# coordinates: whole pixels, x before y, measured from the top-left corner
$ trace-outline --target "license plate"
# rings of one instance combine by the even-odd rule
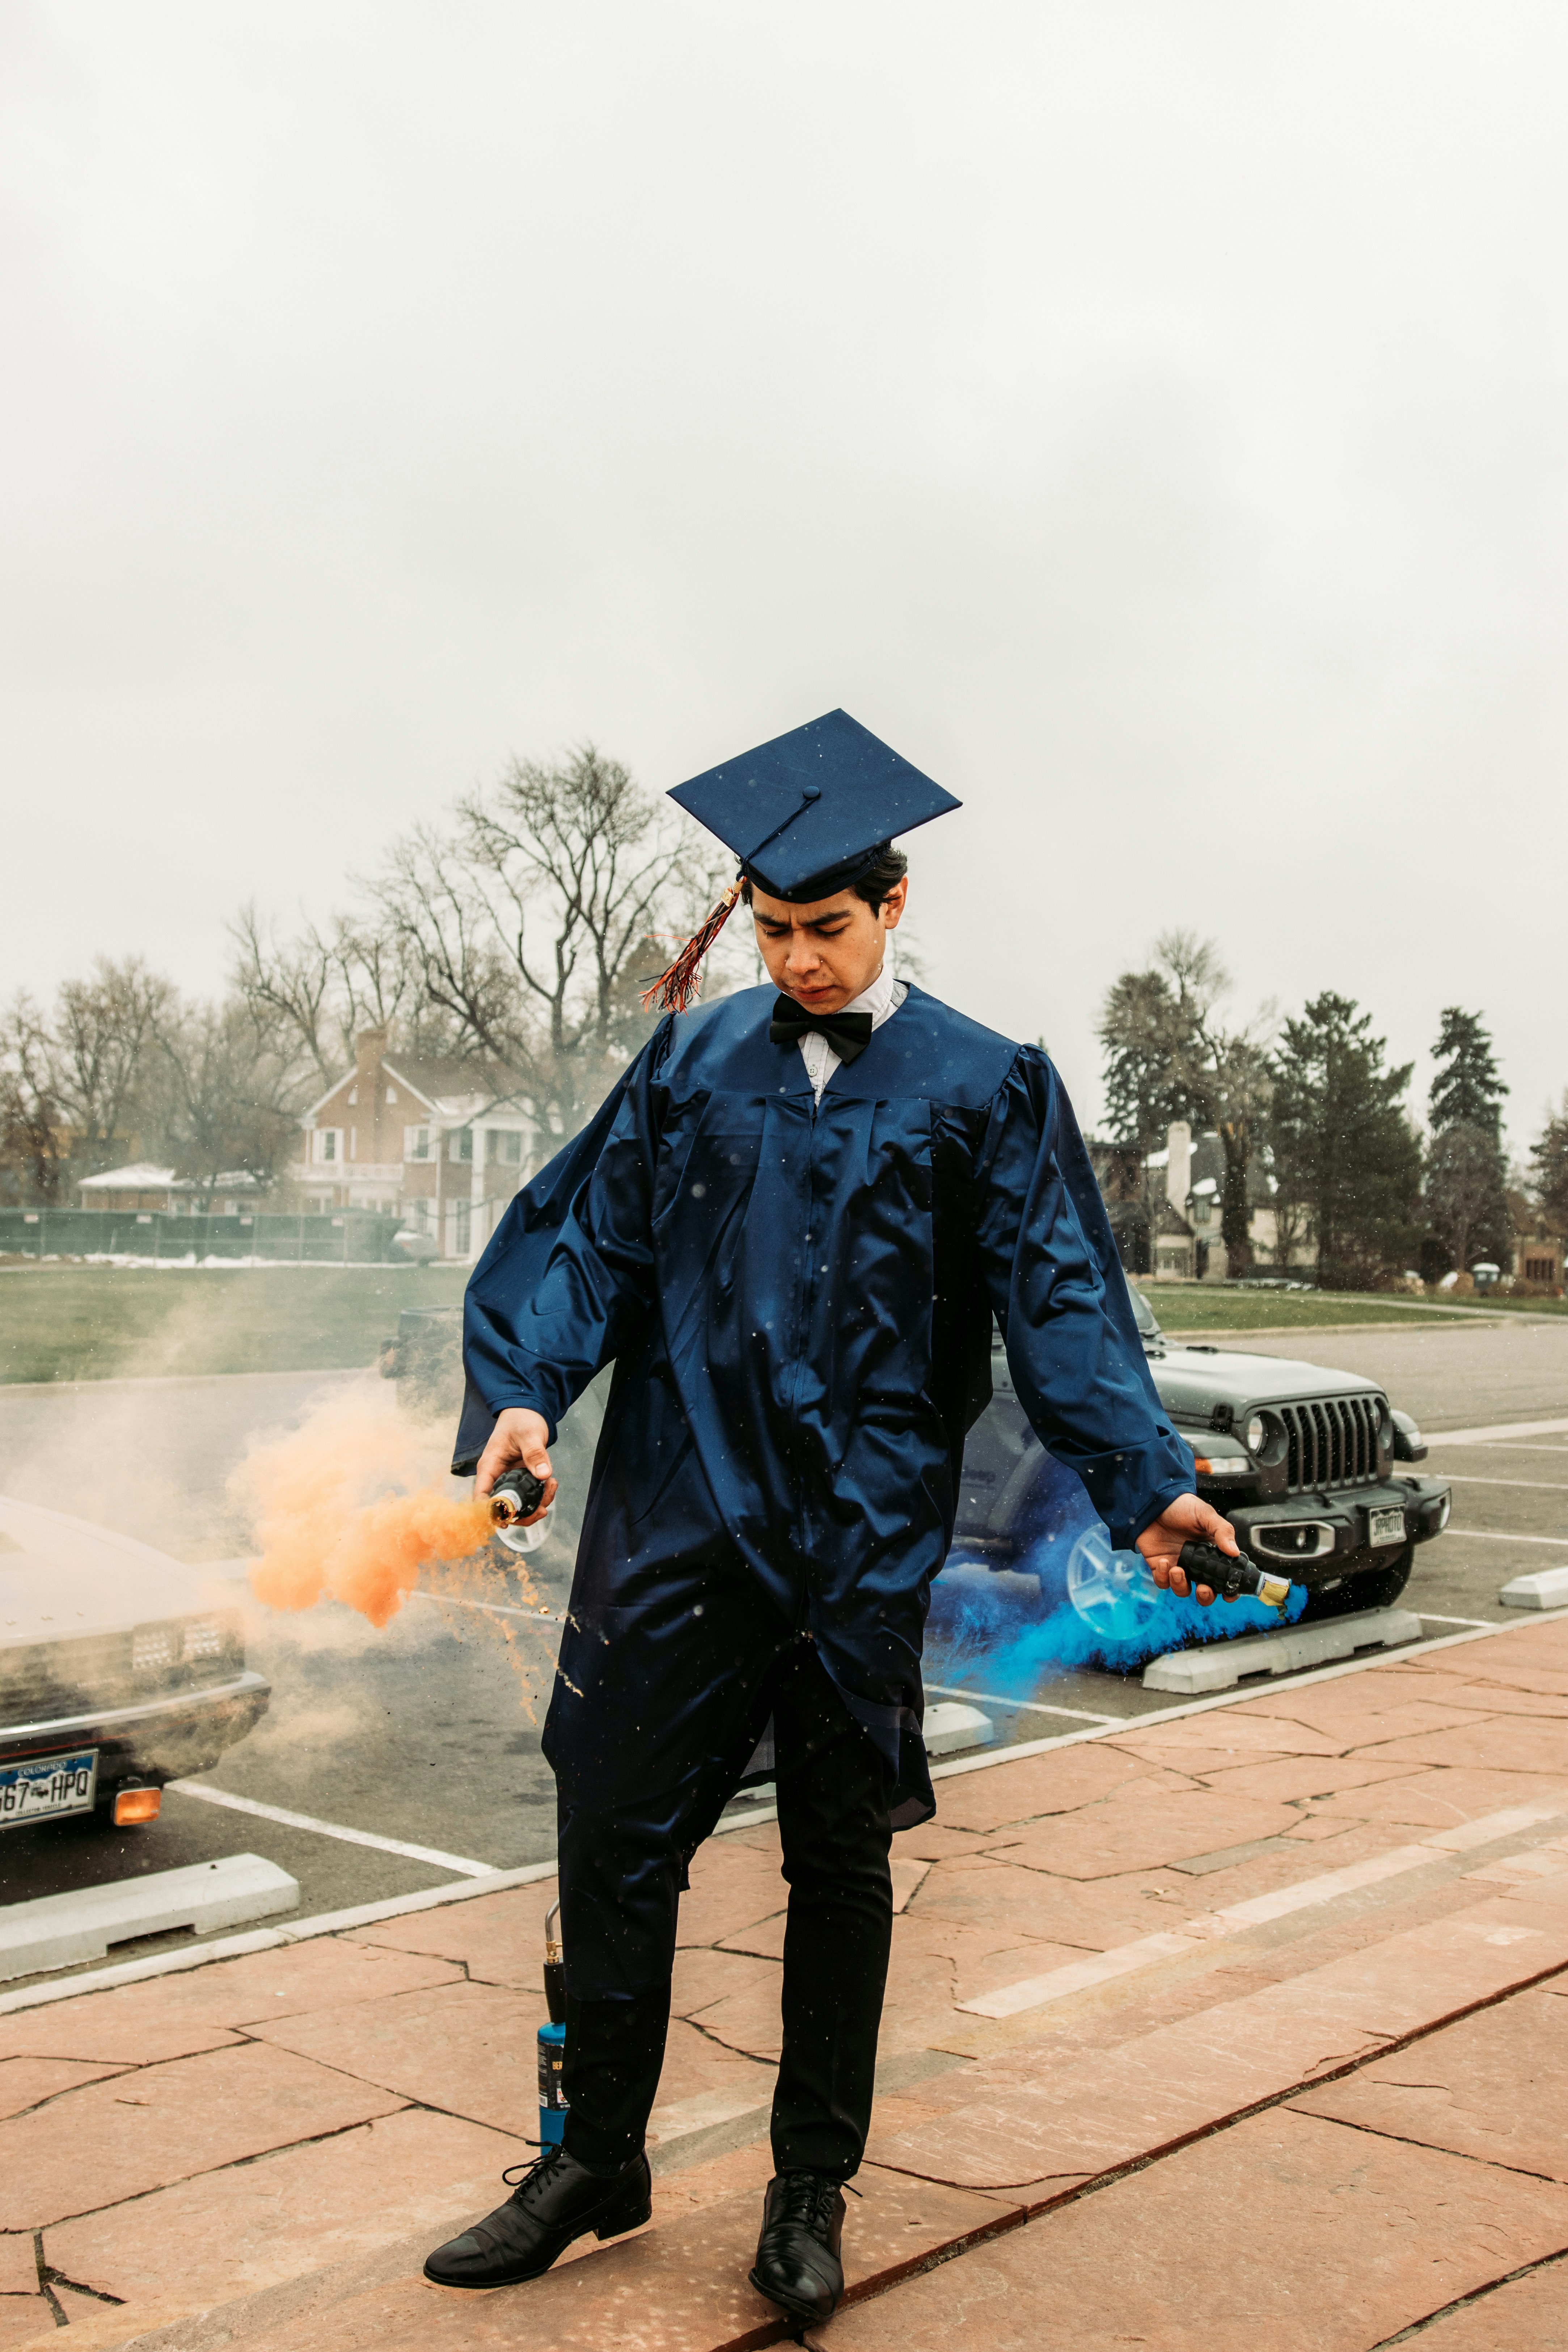
[[[0,1768],[0,1830],[90,1810],[95,1802],[98,1751],[89,1749],[61,1757],[29,1759]]]
[[[1405,1512],[1400,1506],[1370,1509],[1368,1516],[1369,1526],[1368,1539],[1370,1546],[1376,1547],[1404,1543],[1405,1537]]]

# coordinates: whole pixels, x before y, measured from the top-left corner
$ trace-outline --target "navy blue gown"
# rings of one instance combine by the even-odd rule
[[[930,1585],[951,1544],[964,1435],[988,1401],[992,1316],[1000,1324],[1019,1399],[1044,1443],[1078,1473],[1119,1548],[1192,1486],[1190,1454],[1173,1433],[1150,1380],[1099,1192],[1068,1098],[1045,1052],[1008,1042],[916,989],[816,1100],[798,1045],[770,1042],[771,987],[665,1019],[588,1126],[514,1199],[469,1280],[465,1316],[466,1402],[453,1467],[471,1471],[500,1410],[532,1407],[552,1428],[602,1366],[615,1361],[544,1739],[562,1803],[563,1903],[568,1848],[584,1852],[630,1808],[645,1815],[647,1869],[657,1879],[664,1849],[688,1858],[730,1797],[762,1726],[734,1689],[753,1639],[809,1633],[835,1685],[895,1771],[894,1825],[909,1826],[935,1810],[921,1738],[921,1650]],[[647,1979],[637,1890],[610,1876],[566,1924],[576,1990],[615,1995]]]

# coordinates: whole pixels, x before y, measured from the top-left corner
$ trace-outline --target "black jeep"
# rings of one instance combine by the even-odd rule
[[[1394,1410],[1373,1381],[1302,1362],[1166,1339],[1142,1293],[1130,1293],[1157,1391],[1178,1433],[1194,1452],[1196,1491],[1229,1519],[1243,1548],[1262,1563],[1278,1563],[1309,1596],[1300,1616],[1308,1621],[1391,1604],[1401,1595],[1412,1571],[1415,1548],[1447,1526],[1452,1493],[1447,1482],[1407,1474],[1403,1465],[1426,1459],[1426,1449],[1411,1417]],[[1136,1552],[1114,1552],[1077,1475],[1055,1460],[1035,1435],[1016,1401],[999,1336],[993,1344],[994,1401],[968,1436],[953,1553],[933,1596],[933,1633],[966,1601],[1008,1597],[1026,1615],[1046,1615],[1065,1605],[1125,1658],[1142,1631],[1160,1647],[1159,1618],[1167,1616]]]

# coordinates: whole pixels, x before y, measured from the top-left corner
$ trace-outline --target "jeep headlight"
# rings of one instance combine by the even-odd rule
[[[1265,1422],[1261,1414],[1254,1413],[1249,1418],[1245,1428],[1245,1441],[1249,1454],[1256,1455],[1261,1452],[1268,1433]]]

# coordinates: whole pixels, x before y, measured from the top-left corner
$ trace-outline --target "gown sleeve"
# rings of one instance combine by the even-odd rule
[[[587,1126],[514,1197],[475,1267],[465,1295],[463,1352],[467,1391],[451,1465],[456,1475],[471,1474],[500,1412],[510,1407],[529,1407],[546,1419],[552,1445],[560,1419],[600,1369],[619,1352],[629,1332],[649,1307],[651,1185],[658,1153],[658,1078],[672,1037],[673,1015],[662,1023]]]
[[[1080,1477],[1116,1548],[1124,1549],[1178,1495],[1194,1490],[1192,1454],[1173,1432],[1151,1380],[1103,1202],[1069,1102],[1051,1063],[1038,1048],[1023,1047],[993,1103],[977,1166],[979,1184],[977,1234],[984,1276],[1018,1399],[1041,1442]]]

